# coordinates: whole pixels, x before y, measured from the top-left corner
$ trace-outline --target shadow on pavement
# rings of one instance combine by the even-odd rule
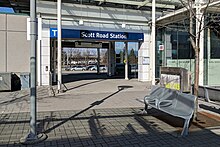
[[[91,80],[106,79],[123,79],[123,77],[115,77],[117,76],[110,77],[105,73],[99,73],[101,74],[93,73],[63,73],[62,77],[64,85],[66,83],[75,82],[73,81],[87,80]],[[56,84],[55,82],[54,84]]]
[[[25,100],[27,103],[28,101],[29,96],[28,98],[29,94],[26,94],[26,95],[19,97],[16,98],[16,97],[10,100],[6,101],[0,103],[0,106],[14,103],[17,103]]]
[[[214,133],[208,130],[199,130],[192,132],[186,137],[177,137],[161,129],[161,124],[158,124],[157,119],[153,117],[149,116],[138,116],[134,113],[137,109],[129,108],[122,108],[118,109],[107,109],[91,110],[75,117],[68,117],[73,119],[68,121],[66,125],[61,126],[63,123],[62,122],[67,120],[65,117],[75,111],[61,112],[53,112],[55,113],[47,112],[41,113],[41,115],[51,117],[53,122],[49,125],[55,125],[53,131],[48,132],[48,139],[45,141],[38,144],[32,146],[75,146],[73,147],[89,146],[87,147],[96,146],[153,146],[157,147],[170,146],[216,146],[220,145],[219,141],[220,137]],[[17,128],[24,125],[22,124],[14,123],[17,127],[11,128],[5,124],[6,128],[10,130],[10,134],[16,134],[16,135],[8,137],[5,142],[0,143],[1,146],[20,146],[20,144],[16,143],[16,138],[12,139],[17,135],[19,139],[22,135]],[[1,133],[0,139],[6,139],[6,132]],[[54,124],[60,121],[62,121],[59,125]],[[48,127],[46,124],[41,127]]]
[[[207,110],[220,114],[220,109],[214,108],[216,107],[209,106],[202,104],[200,104],[199,107],[203,109]]]
[[[71,90],[76,89],[84,86],[96,83],[106,80],[107,79],[102,79],[100,80],[95,81],[91,82],[88,82],[74,87],[70,88],[66,87],[67,92],[69,90]]]
[[[207,114],[200,112],[198,114],[198,120],[196,121],[191,121],[189,129],[190,132],[193,132],[198,129],[205,129],[209,127],[216,127],[220,126],[220,120],[217,120],[215,117],[217,116],[214,116],[208,113]],[[184,120],[181,118],[175,117],[166,113],[163,112],[153,108],[148,110],[148,115],[152,116],[172,126],[177,129],[178,134],[180,134],[183,128],[184,124]]]
[[[132,86],[128,86],[122,85],[124,86],[118,86],[118,91],[117,91],[102,99],[98,101],[96,101],[91,104],[90,105],[90,106],[84,109],[70,117],[57,124],[50,128],[44,131],[44,133],[48,133],[58,127],[70,120],[74,118],[82,113],[83,113],[88,110],[94,107],[95,106],[99,105],[109,98],[123,90],[128,88],[132,88]]]

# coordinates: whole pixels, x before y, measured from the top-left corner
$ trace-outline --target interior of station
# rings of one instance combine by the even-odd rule
[[[136,78],[137,80],[138,74],[138,49],[140,42],[118,42],[106,40],[95,41],[93,40],[87,40],[65,39],[65,37],[62,41],[62,71],[64,83],[67,81],[69,82],[70,79],[66,79],[66,77],[77,75],[85,75],[89,77],[97,78],[101,77],[110,78]],[[57,77],[56,78],[57,60],[57,39],[51,39],[51,43],[50,70],[52,74],[52,79],[53,83],[56,83]],[[126,58],[128,61],[128,72],[126,72],[124,67],[126,63]],[[126,50],[129,52],[126,54]],[[127,49],[125,48],[127,45]],[[124,74],[127,73],[127,75]]]

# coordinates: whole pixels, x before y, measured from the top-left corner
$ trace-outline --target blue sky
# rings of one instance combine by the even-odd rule
[[[0,7],[0,13],[14,13],[14,10],[12,8],[4,7]]]

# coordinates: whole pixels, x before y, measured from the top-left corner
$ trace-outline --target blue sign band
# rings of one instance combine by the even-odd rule
[[[66,29],[62,29],[62,38],[82,39],[87,39],[104,40],[113,40],[118,41],[116,40],[125,41],[141,41],[145,38],[144,37],[143,33],[135,33],[117,32],[113,32],[99,31],[81,30]],[[57,38],[57,28],[50,28],[50,38]]]

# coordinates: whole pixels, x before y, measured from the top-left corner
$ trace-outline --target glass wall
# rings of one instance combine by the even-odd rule
[[[189,37],[188,32],[184,32],[180,31],[176,30],[178,31],[171,31],[170,33],[172,49],[172,59],[193,59],[194,57],[194,51],[191,45]]]
[[[138,76],[138,51],[139,45],[138,47],[138,42],[128,42],[128,56],[129,72],[129,77],[132,78],[137,78]],[[125,54],[125,43],[123,42],[115,42],[116,61],[116,72],[120,66],[124,66]],[[125,70],[123,69],[125,68],[121,69],[121,70]],[[125,73],[121,74],[124,75],[124,74]],[[123,72],[125,71],[120,71]]]
[[[190,71],[192,76],[192,82],[194,79],[194,66],[195,62],[194,58],[195,54],[190,41],[189,37],[188,32],[184,31],[180,29],[168,29],[166,28],[163,34],[163,36],[161,42],[164,42],[165,46],[166,54],[165,61],[162,62],[166,62],[166,66],[175,67],[182,67]],[[220,72],[220,36],[219,32],[215,29],[207,29],[205,30],[204,39],[204,68],[203,66],[204,74],[204,84],[206,85],[215,86],[219,86],[220,84],[219,74]]]
[[[220,59],[220,35],[218,31],[214,29],[211,29],[210,33],[211,37],[210,35],[211,41],[211,47],[210,58],[213,59]]]
[[[213,27],[207,31],[207,48],[208,52],[207,59],[207,80],[207,84],[211,86],[219,86],[220,84],[219,74],[220,72],[220,38],[219,29]]]
[[[194,73],[194,56],[195,54],[191,44],[188,32],[185,30],[184,26],[172,25],[171,27],[163,28],[157,30],[157,38],[156,49],[156,74],[157,78],[159,78],[160,68],[160,66],[179,67],[185,68],[193,73]],[[162,49],[161,47],[162,44]]]
[[[173,24],[161,29],[157,32],[158,38],[157,36],[157,41],[156,56],[157,58],[156,65],[162,66],[177,67],[181,67],[186,69],[191,72],[192,82],[194,79],[194,72],[195,58],[194,60],[195,55],[194,50],[192,47],[186,25],[189,23],[185,24],[180,22],[180,23]],[[204,78],[203,76],[204,81],[204,85],[215,86],[220,86],[220,80],[219,76],[220,70],[220,32],[219,34],[220,30],[219,24],[213,23],[215,22],[209,22],[211,23],[206,23],[206,28],[204,31],[204,51],[203,49],[204,55],[204,65],[202,70],[203,70]],[[163,44],[165,47],[165,51],[158,51],[158,44]],[[159,68],[156,69],[159,71]]]

